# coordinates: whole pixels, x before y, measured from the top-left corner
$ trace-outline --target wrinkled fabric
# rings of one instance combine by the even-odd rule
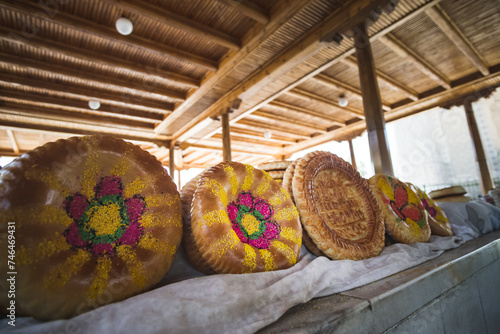
[[[171,270],[158,288],[120,302],[108,305],[67,320],[40,322],[30,318],[17,318],[15,327],[7,326],[8,319],[2,320],[0,329],[16,333],[215,333],[252,333],[277,320],[287,310],[295,305],[306,302],[312,298],[325,296],[352,289],[386,277],[439,256],[446,250],[458,247],[465,242],[500,227],[500,209],[478,202],[463,203],[441,203],[450,220],[455,235],[451,237],[431,236],[430,243],[395,244],[385,248],[379,256],[361,261],[340,260],[332,261],[324,257],[316,257],[303,248],[298,263],[290,269],[272,272],[237,275],[217,275],[205,276],[192,269],[179,253]]]

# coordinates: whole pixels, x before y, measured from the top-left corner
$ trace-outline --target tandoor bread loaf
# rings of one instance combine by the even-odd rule
[[[188,260],[195,269],[206,274],[214,274],[215,272],[206,262],[203,258],[194,240],[191,225],[191,208],[192,202],[201,174],[199,174],[187,183],[185,184],[180,193],[181,198],[183,222],[183,235],[181,245],[182,245],[182,249]]]
[[[41,319],[67,318],[104,304],[118,301],[146,290],[161,280],[170,268],[182,236],[181,208],[179,194],[175,185],[161,164],[151,155],[137,146],[109,136],[89,136],[48,143],[16,159],[1,171],[0,194],[0,248],[7,249],[7,222],[15,223],[16,310],[19,316],[25,315]],[[5,281],[2,275],[0,299],[4,310],[8,302]],[[1,275],[9,272],[6,261],[1,261]]]
[[[426,242],[430,239],[431,231],[428,222],[428,216],[421,201],[408,185],[393,177],[382,174],[377,174],[369,179],[369,183],[372,188],[384,214],[386,232],[397,242],[408,244],[418,242]]]
[[[378,255],[384,246],[384,228],[381,210],[368,184],[351,165],[335,155],[328,152],[317,151],[309,153],[297,161],[295,168],[292,184],[294,199],[298,209],[304,229],[317,247],[331,259],[348,259],[357,260],[372,257]]]
[[[249,273],[285,269],[294,265],[298,259],[301,246],[301,228],[298,213],[287,192],[265,172],[248,165],[235,162],[223,162],[204,172],[198,181],[192,202],[191,213],[191,226],[194,239],[203,259],[216,273]]]
[[[431,234],[442,236],[452,236],[453,232],[449,221],[444,211],[440,208],[436,202],[432,199],[423,191],[418,187],[408,182],[409,187],[417,194],[428,214],[428,220],[431,230]]]
[[[292,184],[296,161],[293,161],[287,168],[284,174],[282,186],[289,194],[295,205],[295,201],[293,197],[293,193]],[[302,237],[302,242],[307,249],[315,255],[320,256],[326,256],[314,243],[308,235],[304,228],[303,230]]]

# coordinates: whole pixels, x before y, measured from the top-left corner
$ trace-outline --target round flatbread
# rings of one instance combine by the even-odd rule
[[[203,258],[213,270],[219,273],[246,273],[286,269],[295,264],[300,254],[302,229],[300,223],[298,213],[287,192],[264,171],[236,162],[223,162],[211,168],[202,174],[193,198],[191,213],[191,226],[195,242]]]
[[[351,165],[335,155],[328,152],[320,152],[316,151],[308,154],[297,161],[292,182],[293,194],[301,219],[304,229],[317,247],[331,259],[348,259],[357,260],[372,257],[378,255],[384,246],[384,229],[382,213],[372,192],[367,183]]]
[[[273,170],[286,170],[286,169],[291,163],[291,161],[270,161],[272,162],[268,162],[257,165],[258,170],[259,169],[268,171]]]
[[[449,221],[444,211],[438,206],[436,202],[432,199],[423,191],[418,187],[408,182],[409,187],[417,194],[428,214],[428,220],[431,230],[431,234],[442,236],[453,236],[453,232]]]
[[[191,210],[192,202],[201,174],[199,174],[187,183],[184,186],[181,190],[180,195],[182,207],[183,226],[182,249],[189,263],[197,270],[205,274],[214,274],[215,272],[203,258],[194,240],[191,224]]]
[[[48,143],[16,159],[0,172],[0,248],[7,250],[8,221],[15,227],[16,314],[47,320],[71,317],[101,305],[121,300],[147,290],[160,281],[170,268],[182,237],[182,225],[180,199],[175,185],[159,161],[147,152],[132,144],[110,136],[88,136]],[[0,301],[4,310],[8,303],[6,285],[0,284]],[[7,261],[1,261],[1,273],[8,273]]]
[[[266,171],[272,178],[276,180],[277,179],[283,179],[285,171],[286,170],[268,170],[270,171]]]
[[[369,183],[382,210],[384,215],[386,231],[396,242],[408,244],[419,242],[426,242],[430,239],[431,231],[428,222],[428,216],[421,201],[408,185],[393,177],[382,174],[377,174],[369,179]]]
[[[444,188],[436,190],[429,192],[429,197],[433,199],[437,199],[450,196],[458,196],[465,195],[466,191],[464,187],[460,186],[452,186],[450,187]]]

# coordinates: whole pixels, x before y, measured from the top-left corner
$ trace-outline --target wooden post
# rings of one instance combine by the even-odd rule
[[[223,161],[231,161],[232,159],[231,152],[230,133],[229,114],[232,110],[228,107],[225,112],[221,115],[222,129],[222,133],[223,155]]]
[[[353,28],[354,41],[358,63],[360,82],[363,99],[363,104],[370,148],[371,157],[375,172],[390,175],[394,175],[387,139],[384,117],[379,89],[377,81],[376,70],[370,43],[367,31],[366,23],[361,23]]]
[[[480,181],[483,194],[487,194],[489,190],[494,189],[494,184],[489,171],[487,163],[486,157],[475,118],[473,109],[471,101],[466,99],[464,103],[464,107],[471,137],[472,137],[474,149],[475,149],[476,160],[479,168],[480,176]]]
[[[175,147],[174,143],[171,143],[169,147],[169,174],[173,181],[174,178],[175,167],[174,154]]]
[[[178,189],[180,192],[181,188],[181,171],[179,168],[178,173]]]
[[[357,171],[357,167],[355,157],[354,150],[353,146],[352,139],[349,139],[348,141],[349,145],[351,160],[351,164]]]

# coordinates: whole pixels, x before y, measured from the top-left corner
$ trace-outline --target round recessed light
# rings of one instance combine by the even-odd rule
[[[101,104],[100,105],[100,101],[96,100],[89,100],[88,104],[90,109],[95,110],[99,109]]]
[[[124,17],[121,17],[116,21],[115,26],[118,32],[123,35],[127,35],[131,34],[133,30],[133,26],[132,22],[128,19]]]
[[[348,101],[346,97],[342,95],[341,97],[340,95],[339,101],[339,105],[342,107],[346,107],[348,105]]]
[[[272,132],[270,130],[266,130],[264,133],[264,138],[266,139],[270,139],[272,136]]]

